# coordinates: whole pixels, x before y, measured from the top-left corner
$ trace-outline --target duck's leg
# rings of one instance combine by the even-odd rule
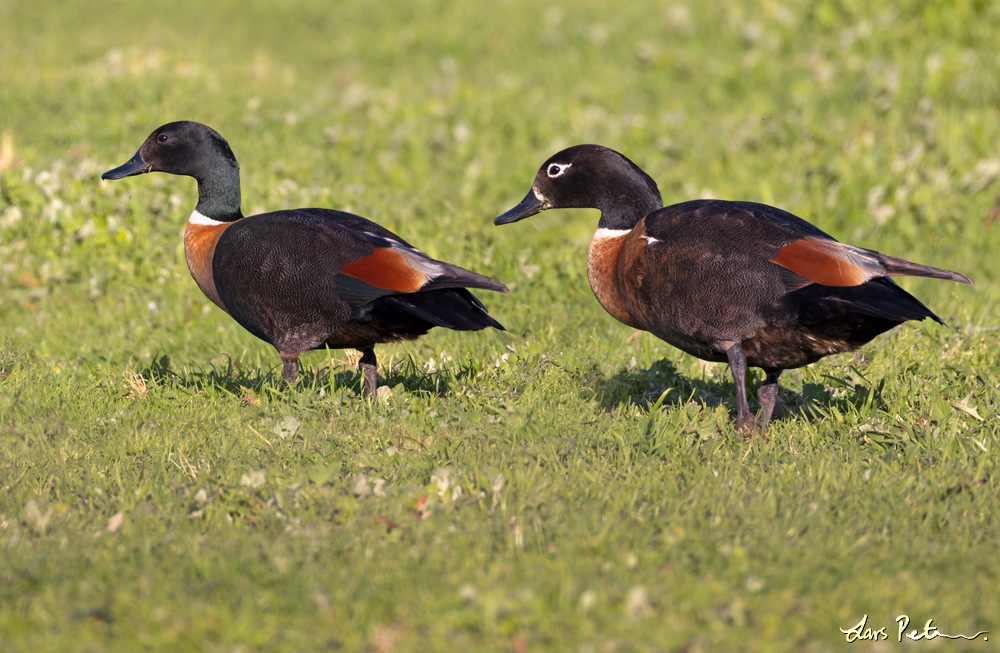
[[[765,418],[769,415],[774,418],[792,418],[797,417],[809,420],[817,419],[819,414],[812,411],[809,406],[793,407],[784,406],[777,398],[778,390],[778,378],[782,371],[771,371],[765,370],[768,378],[758,391],[758,399],[761,404],[761,411],[758,419],[764,418],[764,428],[766,429],[768,422]],[[770,401],[770,408],[767,407]]]
[[[777,405],[780,414],[784,414],[784,410],[778,403],[777,399],[779,387],[778,382],[782,370],[776,370],[770,369],[765,371],[766,377],[764,382],[758,390],[757,395],[758,400],[761,406],[759,417],[762,432],[766,432],[771,417]]]
[[[377,359],[373,347],[361,350],[363,355],[358,363],[358,367],[362,374],[363,378],[363,392],[373,399],[376,397],[377,381]]]
[[[294,384],[297,378],[299,369],[298,362],[300,352],[293,352],[279,351],[280,356],[283,363],[282,375],[284,379],[289,385]]]
[[[737,419],[736,428],[746,440],[752,437],[756,431],[756,423],[754,417],[749,409],[746,393],[746,381],[745,381],[747,366],[745,355],[739,343],[734,343],[727,349],[727,355],[734,380],[737,406]]]

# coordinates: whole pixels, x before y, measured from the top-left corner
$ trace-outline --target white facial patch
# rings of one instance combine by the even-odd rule
[[[538,191],[537,184],[532,186],[532,192],[538,201],[545,205],[549,204],[547,199],[542,192]]]
[[[548,178],[556,178],[562,176],[568,169],[572,167],[572,163],[561,164],[557,163],[552,163],[547,167],[546,171]]]
[[[206,226],[217,226],[225,223],[214,220],[202,214],[195,209],[189,218],[189,224],[192,224]]]
[[[650,236],[646,235],[646,236],[641,237],[646,240],[649,245],[656,243],[661,241],[660,240]]]

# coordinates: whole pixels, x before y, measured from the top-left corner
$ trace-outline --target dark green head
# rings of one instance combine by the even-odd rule
[[[226,140],[214,130],[203,124],[190,121],[180,121],[166,124],[153,131],[132,158],[123,165],[104,173],[102,179],[114,180],[150,172],[160,172],[194,177],[198,182],[199,199],[197,210],[205,216],[222,221],[231,221],[241,218],[239,167],[236,158]]]

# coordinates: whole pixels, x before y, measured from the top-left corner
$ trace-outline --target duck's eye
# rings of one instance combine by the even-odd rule
[[[563,164],[551,163],[547,169],[547,174],[549,178],[555,178],[560,176],[566,172],[570,168],[572,164]]]
[[[166,142],[169,138],[167,134],[163,134],[159,135],[158,140],[161,144],[162,143]]]

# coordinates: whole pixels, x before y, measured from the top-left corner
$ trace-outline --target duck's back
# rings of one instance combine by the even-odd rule
[[[371,254],[374,249],[363,236],[363,232],[350,228],[347,224],[385,231],[372,222],[341,212],[316,209],[299,209],[273,212],[246,217],[231,224],[221,235],[216,246],[212,267],[218,295],[233,318],[253,334],[273,344],[276,334],[307,325],[346,323],[350,316],[350,305],[338,298],[336,278],[346,261]]]
[[[295,342],[304,349],[319,347],[364,347],[379,342],[418,337],[434,326],[470,330],[499,325],[465,287],[504,288],[493,280],[428,257],[388,229],[359,216],[335,210],[312,208],[271,212],[237,220],[220,235],[212,268],[219,296],[234,319],[256,336],[277,346]]]
[[[743,343],[750,364],[767,368],[787,368],[805,365],[829,354],[853,350],[903,321],[935,316],[926,307],[887,278],[879,277],[854,285],[834,286],[815,283],[774,261],[791,243],[808,242],[836,248],[842,246],[815,226],[787,212],[760,203],[699,200],[668,206],[647,216],[623,244],[618,262],[619,285],[630,312],[640,327],[685,351],[707,360],[726,360],[726,350],[732,342]]]
[[[668,206],[645,217],[626,239],[618,256],[618,283],[629,312],[640,326],[680,348],[702,358],[724,359],[726,351],[712,345],[716,342],[743,340],[765,325],[768,311],[785,293],[779,266],[768,261],[782,246],[804,234],[823,235],[821,231],[789,214],[790,219],[762,211],[763,205],[715,200],[699,200]]]

